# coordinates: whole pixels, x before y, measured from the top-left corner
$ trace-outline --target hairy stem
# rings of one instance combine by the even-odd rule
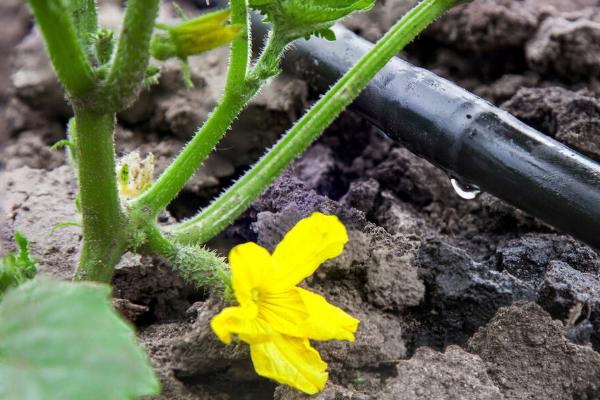
[[[118,112],[130,105],[137,97],[143,85],[143,81],[150,56],[150,40],[158,10],[159,0],[129,0],[125,17],[119,39],[115,57],[103,93],[105,97],[104,101],[108,103],[111,111]]]
[[[225,261],[215,253],[200,246],[194,245],[183,245],[171,240],[163,235],[157,225],[153,221],[144,226],[144,232],[146,241],[144,250],[150,253],[158,255],[167,260],[171,266],[183,279],[199,288],[205,288],[222,293],[228,302],[233,301],[233,293],[231,285],[231,276],[229,272],[229,268]]]
[[[76,151],[78,163],[78,172],[80,195],[80,202],[83,224],[83,245],[78,267],[75,278],[79,280],[90,280],[107,283],[111,280],[114,268],[127,247],[127,240],[126,221],[121,208],[116,181],[113,135],[115,116],[111,114],[96,114],[92,112],[75,110],[75,128],[77,132]]]
[[[63,86],[71,97],[79,97],[94,89],[95,83],[92,70],[78,37],[68,6],[61,0],[27,0],[43,35],[48,53],[58,77]]]
[[[155,218],[175,197],[206,158],[250,99],[259,88],[249,88],[246,84],[246,73],[249,60],[248,20],[245,0],[233,0],[231,4],[231,23],[242,25],[242,34],[234,40],[231,46],[230,63],[224,95],[214,111],[174,161],[152,186],[132,203],[132,210],[137,210],[140,219],[147,220]]]
[[[82,47],[87,54],[91,61],[91,41],[93,34],[97,31],[98,27],[96,0],[69,0],[69,6],[74,25],[75,31]]]
[[[393,26],[383,38],[314,105],[259,162],[201,213],[195,217],[173,228],[171,232],[176,239],[183,243],[204,243],[220,232],[242,213],[259,194],[268,187],[277,176],[322,133],[325,128],[354,100],[381,68],[418,34],[437,18],[458,2],[451,0],[424,0],[415,7]]]

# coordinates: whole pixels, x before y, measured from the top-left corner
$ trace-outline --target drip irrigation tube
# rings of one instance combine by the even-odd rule
[[[481,189],[600,250],[600,164],[586,157],[523,123],[508,113],[448,81],[424,69],[416,67],[396,57],[381,71],[350,108],[361,114],[391,138],[401,143],[413,153],[428,160],[442,169],[450,176]],[[317,38],[297,41],[284,58],[283,67],[286,72],[307,81],[312,87],[324,91],[374,46],[345,28],[336,25],[337,40],[332,42]],[[265,26],[254,20],[255,43],[262,43],[266,30]]]

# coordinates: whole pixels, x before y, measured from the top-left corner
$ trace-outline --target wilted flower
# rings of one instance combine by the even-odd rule
[[[117,172],[119,193],[121,197],[125,199],[136,197],[152,183],[154,170],[154,156],[151,152],[143,161],[138,152],[134,151],[126,155],[120,159],[117,165]]]

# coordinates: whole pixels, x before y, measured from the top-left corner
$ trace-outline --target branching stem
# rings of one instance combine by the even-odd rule
[[[259,162],[202,212],[171,230],[174,237],[182,243],[204,243],[220,232],[244,211],[259,194],[263,192],[282,171],[313,142],[334,119],[354,100],[381,68],[407,44],[432,22],[458,2],[453,0],[424,0],[415,7],[393,26],[383,38],[314,105]]]
[[[91,59],[91,40],[98,28],[97,12],[95,0],[69,0],[70,13],[73,19],[74,27],[78,38],[84,52],[88,53],[88,58]]]
[[[93,76],[93,72],[86,55],[78,38],[74,23],[69,9],[62,0],[27,0],[30,6],[44,38],[49,56],[59,79],[71,98],[82,96],[94,89],[95,84]]]
[[[229,128],[235,119],[264,83],[266,78],[255,75],[253,71],[265,69],[265,61],[260,61],[251,71],[247,73],[249,60],[248,17],[245,0],[233,0],[231,4],[231,12],[232,24],[238,24],[242,26],[242,34],[233,41],[231,48],[230,65],[224,94],[221,100],[213,112],[178,156],[154,184],[132,203],[132,209],[136,219],[143,221],[151,221],[170,203],[200,166]],[[269,56],[261,58],[271,62],[278,60],[284,46],[273,42],[264,50],[263,57],[266,52]]]
[[[151,37],[158,11],[159,0],[129,0],[123,26],[120,34],[116,52],[107,81],[102,91],[104,99],[103,103],[109,107],[107,111],[118,112],[129,106],[137,97],[143,86],[142,82],[149,62],[150,54],[149,50]]]

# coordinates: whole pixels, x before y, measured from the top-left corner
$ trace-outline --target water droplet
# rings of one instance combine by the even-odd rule
[[[456,193],[463,199],[468,200],[472,200],[476,198],[482,191],[476,185],[468,184],[459,181],[455,178],[451,178],[450,181],[453,188]]]

